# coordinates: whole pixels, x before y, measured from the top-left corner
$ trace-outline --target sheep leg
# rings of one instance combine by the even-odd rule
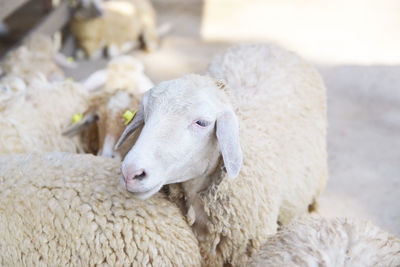
[[[158,37],[157,30],[156,28],[150,25],[145,25],[143,29],[142,35],[142,39],[144,47],[147,52],[151,52],[157,49],[159,45],[159,41]]]

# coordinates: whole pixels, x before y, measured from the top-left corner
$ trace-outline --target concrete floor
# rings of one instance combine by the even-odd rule
[[[396,235],[400,236],[400,38],[398,32],[400,21],[397,15],[400,10],[400,2],[395,0],[366,0],[337,0],[333,1],[301,0],[290,1],[286,0],[239,0],[175,1],[155,0],[154,4],[159,14],[159,24],[168,23],[172,24],[172,30],[163,40],[161,49],[151,54],[137,52],[133,53],[143,61],[150,77],[156,82],[177,77],[188,72],[202,72],[214,54],[234,43],[269,40],[283,45],[297,52],[316,64],[325,81],[328,91],[328,145],[330,178],[326,189],[320,199],[320,214],[327,216],[357,216],[367,218]],[[68,71],[70,76],[80,80],[94,70],[100,68],[106,64],[105,60],[93,62],[81,62],[79,70]]]

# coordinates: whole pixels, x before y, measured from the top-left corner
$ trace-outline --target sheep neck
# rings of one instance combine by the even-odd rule
[[[194,218],[188,218],[192,223],[192,227],[200,243],[208,235],[207,223],[209,219],[208,215],[205,210],[205,204],[203,200],[205,195],[212,194],[218,186],[222,180],[226,173],[222,159],[219,159],[210,173],[198,178],[187,181],[182,184],[182,188],[185,196],[186,202],[186,210],[189,217],[194,215]],[[194,211],[194,214],[190,214],[190,210]]]

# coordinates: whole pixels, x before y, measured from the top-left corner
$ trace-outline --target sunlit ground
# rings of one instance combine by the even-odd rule
[[[400,1],[396,0],[210,0],[205,2],[201,32],[202,36],[207,40],[215,41],[220,40],[227,41],[260,40],[277,42],[300,53],[309,59],[319,63],[362,64],[396,64],[400,62]]]

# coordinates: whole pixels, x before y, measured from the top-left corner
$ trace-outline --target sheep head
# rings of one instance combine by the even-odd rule
[[[92,18],[99,17],[97,16],[102,16],[104,12],[103,1],[101,0],[81,0],[77,1],[77,12],[79,16],[87,19]]]
[[[123,161],[122,171],[127,189],[139,198],[145,199],[156,193],[165,184],[184,182],[193,179],[204,179],[214,172],[217,166],[221,155],[229,177],[234,178],[238,175],[242,162],[242,153],[239,140],[239,130],[237,118],[231,103],[230,98],[225,90],[221,90],[221,84],[209,77],[197,75],[188,75],[181,78],[161,83],[147,92],[143,98],[136,116],[125,130],[117,144],[116,149],[123,142],[127,136],[143,124],[143,128],[138,139]]]
[[[118,138],[122,133],[125,127],[125,120],[123,115],[126,110],[139,106],[139,98],[135,96],[135,95],[124,90],[118,90],[109,94],[102,93],[98,95],[95,94],[92,98],[91,102],[93,103],[89,109],[85,112],[83,117],[78,123],[74,124],[65,131],[64,134],[70,136],[80,133],[81,141],[84,148],[85,152],[112,158],[120,159],[126,154],[127,150],[123,148],[118,151],[113,150]]]

